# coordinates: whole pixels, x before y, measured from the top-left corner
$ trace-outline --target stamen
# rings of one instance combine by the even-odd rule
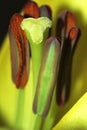
[[[30,1],[29,3],[28,1],[23,10],[24,12],[24,16],[25,18],[28,17],[38,18],[40,15],[39,7],[38,7],[37,3],[33,2],[35,1]]]
[[[66,10],[64,11],[62,11],[59,16],[58,19],[57,24],[57,28],[56,33],[58,38],[62,41],[63,41],[65,36],[67,36],[71,28],[75,26],[76,24],[74,15],[70,12]]]
[[[47,17],[51,19],[52,19],[52,12],[50,7],[46,5],[42,5],[40,8],[40,17]]]
[[[77,45],[74,45],[77,43],[80,36],[80,32],[81,33],[79,29],[76,27],[72,27],[69,33],[69,40],[70,38],[72,42],[71,43],[71,44],[73,48]]]
[[[60,40],[60,41],[64,40],[62,39],[64,36],[64,30],[65,22],[65,18],[67,10],[63,11],[62,11],[58,17],[56,28],[56,35]]]
[[[61,52],[59,64],[59,70],[58,74],[57,83],[56,95],[57,101],[59,105],[64,105],[68,99],[69,97],[70,91],[71,75],[72,60],[73,58],[75,47],[79,38],[80,30],[76,27],[75,18],[72,13],[67,11],[63,11],[60,15],[58,20],[59,22],[57,23],[60,23],[62,20],[62,24],[59,24],[57,27],[59,28],[56,28],[61,30],[57,31],[60,39],[61,39]]]
[[[48,113],[52,98],[53,92],[55,86],[57,71],[59,57],[60,51],[60,44],[58,40],[57,42],[57,39],[52,37],[48,39],[47,38],[46,44],[45,42],[44,49],[42,58],[42,62],[41,66],[38,80],[37,84],[36,93],[35,95],[33,108],[34,112],[40,115],[42,115],[42,117],[45,117],[47,114]]]
[[[65,20],[65,30],[66,36],[67,34],[70,30],[70,29],[76,25],[75,19],[74,15],[70,12],[67,11],[66,13]]]
[[[29,47],[27,39],[25,33],[20,27],[20,25],[23,19],[23,17],[18,14],[15,14],[11,19],[10,21],[9,30],[10,45],[11,49],[11,57],[12,73],[12,78],[18,89],[19,88],[24,88],[24,87],[26,84],[28,79],[29,67]]]

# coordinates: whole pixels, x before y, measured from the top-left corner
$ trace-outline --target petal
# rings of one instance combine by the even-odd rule
[[[69,113],[68,111],[56,126],[55,126],[53,130],[81,130],[79,129],[86,130],[87,128],[87,102],[86,104],[87,100],[87,93],[85,93],[76,103],[69,111]]]

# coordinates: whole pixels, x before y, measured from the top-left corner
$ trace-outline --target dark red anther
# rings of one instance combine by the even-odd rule
[[[65,33],[67,34],[70,30],[70,29],[76,25],[76,23],[74,15],[70,12],[67,11],[65,17]]]
[[[80,34],[80,30],[76,27],[72,27],[69,33],[69,40],[70,38],[72,42],[71,43],[72,47],[75,46],[75,45],[77,42],[79,38]]]
[[[70,12],[66,10],[64,11],[62,11],[59,16],[58,19],[57,24],[57,28],[56,32],[57,36],[60,40],[64,40],[64,37],[68,37],[67,36],[69,32],[72,27],[76,26],[75,18],[74,15]]]
[[[76,26],[75,18],[73,14],[72,13],[67,11],[63,11],[60,15],[58,19],[57,30],[57,36],[61,41],[61,52],[59,64],[59,68],[57,80],[57,86],[56,93],[57,103],[60,105],[64,105],[68,99],[69,97],[70,91],[71,75],[72,61],[75,48],[80,35],[80,31]]]
[[[24,17],[31,17],[36,18],[40,17],[40,13],[38,5],[33,1],[31,1],[27,3],[26,4],[23,9],[24,13]]]
[[[51,19],[52,19],[52,12],[51,8],[47,5],[42,5],[40,8],[40,17],[47,17]]]
[[[10,45],[11,51],[11,57],[12,73],[12,78],[18,89],[19,88],[24,88],[26,84],[28,79],[29,67],[29,48],[28,41],[26,37],[25,32],[21,29],[20,25],[23,19],[23,17],[21,15],[17,14],[13,15],[13,16],[10,21],[9,30]]]

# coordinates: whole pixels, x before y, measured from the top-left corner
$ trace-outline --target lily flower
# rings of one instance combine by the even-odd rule
[[[87,29],[87,17],[86,0],[79,2],[78,0],[74,1],[63,0],[59,2],[57,0],[53,1],[47,0],[42,1],[40,0],[34,0],[36,1],[31,1],[26,4],[21,14],[14,14],[10,20],[8,33],[4,41],[3,47],[1,48],[0,55],[0,129],[29,130],[65,130],[77,130],[81,129],[86,130],[87,128],[87,92],[87,77],[86,70],[87,62],[86,58],[87,52],[86,47],[87,49],[87,35],[86,37]]]

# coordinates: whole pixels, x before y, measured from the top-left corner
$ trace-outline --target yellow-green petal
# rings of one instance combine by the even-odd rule
[[[56,126],[55,126],[53,130],[87,130],[87,91],[80,99],[77,103],[76,101],[76,103],[69,111],[69,113],[68,111],[66,115],[65,113],[65,115]]]

